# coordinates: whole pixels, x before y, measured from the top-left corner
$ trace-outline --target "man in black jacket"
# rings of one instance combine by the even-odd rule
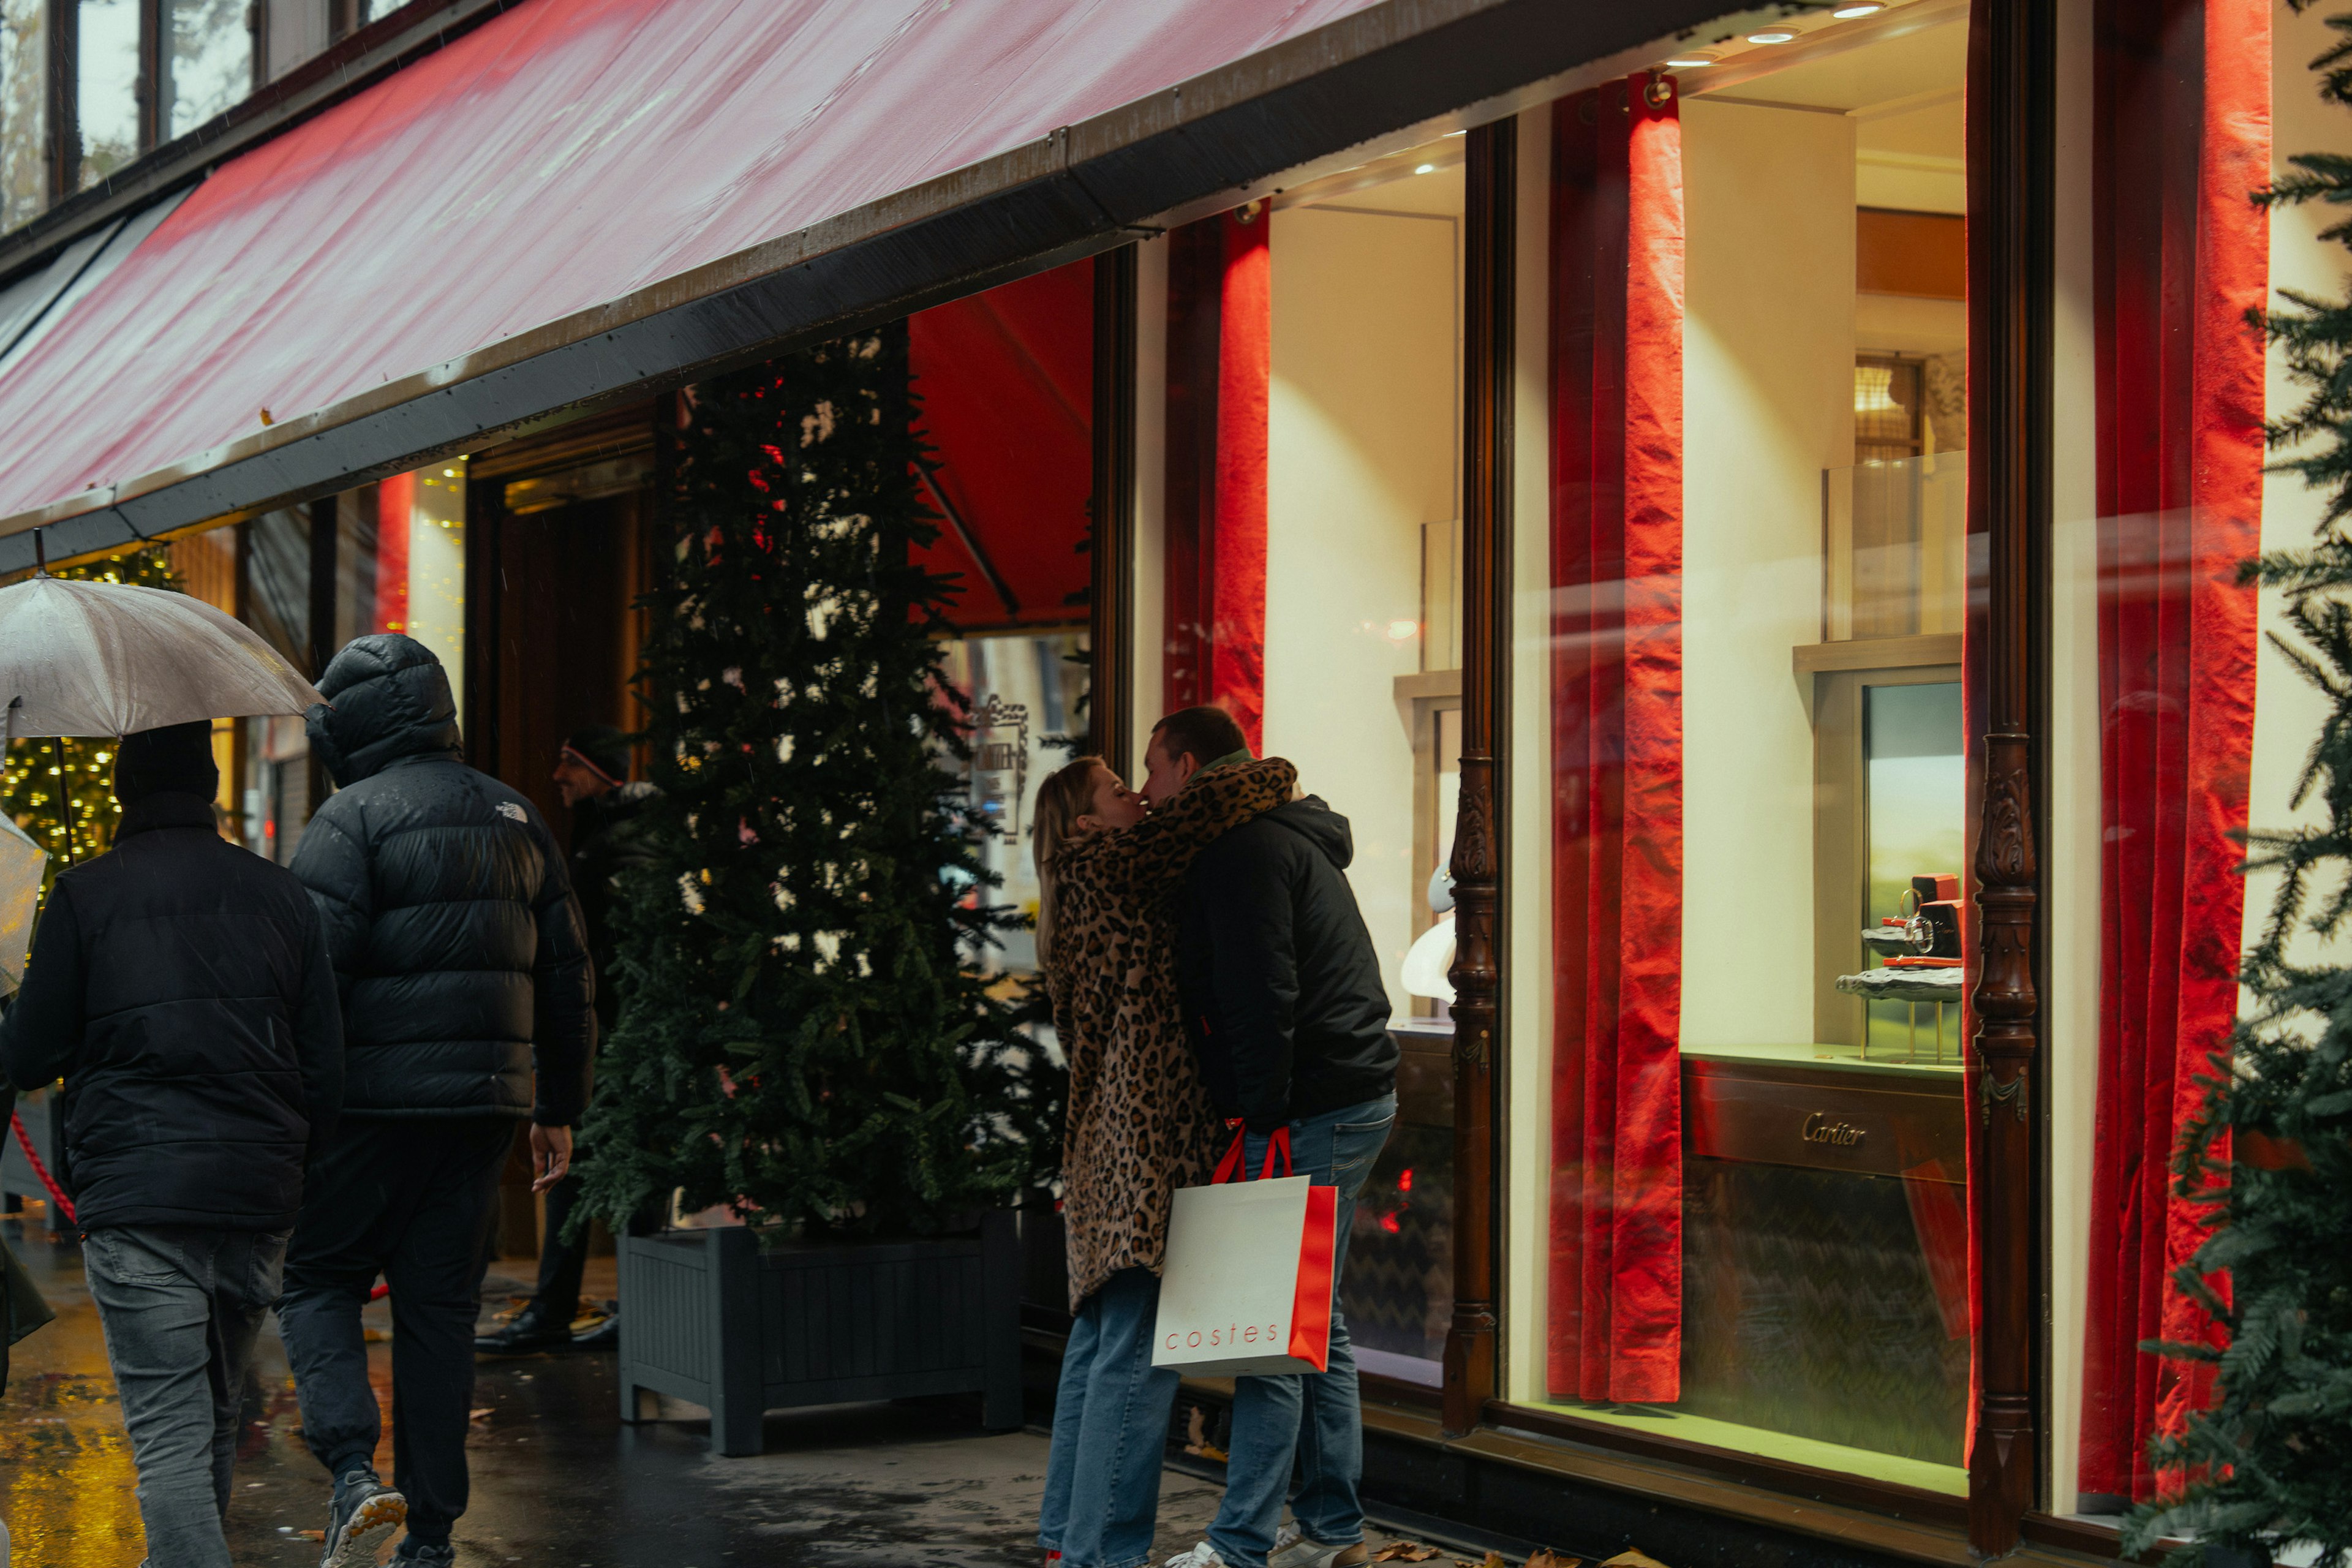
[[[1377,957],[1345,873],[1353,853],[1348,821],[1313,795],[1270,811],[1225,833],[1202,851],[1187,872],[1178,908],[1177,978],[1189,1036],[1220,1113],[1245,1125],[1247,1168],[1260,1170],[1274,1134],[1286,1131],[1293,1170],[1339,1190],[1328,1370],[1318,1374],[1236,1378],[1227,1489],[1207,1540],[1169,1564],[1178,1568],[1351,1568],[1366,1561],[1360,1505],[1361,1432],[1357,1373],[1337,1291],[1356,1199],[1394,1121],[1398,1048],[1388,1029],[1391,1010]],[[1145,794],[1157,805],[1202,772],[1250,759],[1241,730],[1224,710],[1202,706],[1163,718],[1147,747]],[[1292,1505],[1296,1527],[1276,1533],[1295,1456],[1302,1480]]]
[[[229,1499],[242,1387],[263,1317],[278,1293],[281,1262],[302,1200],[306,1165],[333,1135],[343,1081],[342,1027],[322,923],[299,882],[285,870],[222,839],[214,826],[217,780],[208,721],[127,736],[116,758],[114,793],[123,809],[112,850],[58,875],[38,925],[23,988],[0,1026],[0,1058],[15,1086],[31,1089],[65,1077],[66,1135],[60,1176],[75,1200],[89,1285],[99,1310],[140,1478],[137,1492],[152,1563],[229,1568],[222,1521]]]
[[[657,792],[651,784],[628,782],[631,749],[625,734],[610,725],[577,730],[562,745],[552,777],[562,804],[572,811],[571,867],[596,984],[594,1005],[600,1040],[609,1038],[618,1016],[618,993],[613,980],[618,943],[610,918],[619,872],[653,859],[637,816]],[[570,1328],[578,1311],[589,1237],[564,1235],[583,1186],[580,1160],[576,1157],[570,1171],[545,1196],[540,1267],[534,1294],[512,1321],[474,1342],[478,1354],[521,1355],[575,1345],[605,1351],[618,1348],[618,1318],[613,1315],[575,1339]]]
[[[310,742],[341,786],[309,822],[291,868],[317,902],[342,994],[348,1073],[341,1128],[308,1193],[289,1255],[280,1321],[299,1395],[306,1445],[336,1478],[322,1562],[334,1567],[363,1562],[405,1514],[400,1562],[452,1563],[449,1531],[467,1503],[466,1442],[474,1370],[473,1327],[499,1173],[518,1121],[528,1120],[540,1192],[564,1175],[593,1047],[593,987],[579,912],[561,852],[523,796],[464,763],[447,674],[429,649],[403,635],[369,635],[345,646],[318,682],[330,705],[310,710]],[[396,1491],[383,1486],[371,1463],[381,1433],[359,1317],[379,1272],[388,1283],[394,1308],[393,1383]]]

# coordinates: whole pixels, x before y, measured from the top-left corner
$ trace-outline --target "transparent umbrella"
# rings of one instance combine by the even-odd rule
[[[46,851],[5,816],[0,815],[0,994],[14,994],[22,982],[38,895],[47,858]]]
[[[43,574],[0,590],[0,702],[5,705],[5,737],[110,737],[196,720],[303,712],[324,699],[257,633],[210,605],[184,594],[132,585],[59,579]]]

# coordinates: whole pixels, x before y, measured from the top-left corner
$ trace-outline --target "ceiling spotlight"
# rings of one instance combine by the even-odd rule
[[[1772,25],[1748,36],[1748,42],[1762,45],[1778,45],[1791,41],[1799,36],[1797,30],[1785,25]]]
[[[1434,172],[1436,166],[1433,163],[1422,163],[1415,168],[1414,173],[1418,174],[1424,174]]]
[[[1885,9],[1885,5],[1882,0],[1857,0],[1857,3],[1841,5],[1832,11],[1832,16],[1838,19],[1855,19],[1874,15]]]
[[[1716,63],[1716,56],[1705,53],[1689,53],[1670,58],[1663,63],[1666,68],[1685,69],[1705,68]]]

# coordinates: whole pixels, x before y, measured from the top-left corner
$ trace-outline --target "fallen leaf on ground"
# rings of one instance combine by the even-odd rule
[[[479,1420],[485,1418],[493,1414],[493,1407],[483,1407],[471,1410],[469,1414],[469,1420]]]
[[[1630,1549],[1602,1562],[1599,1568],[1667,1568],[1664,1564],[1637,1549]]]
[[[324,1530],[302,1530],[292,1532],[298,1537],[302,1539],[324,1542]]]
[[[1554,1552],[1549,1549],[1538,1550],[1528,1560],[1527,1568],[1581,1568],[1581,1560],[1570,1555]]]
[[[1438,1555],[1436,1548],[1402,1541],[1395,1541],[1381,1549],[1369,1560],[1374,1563],[1400,1562],[1406,1563],[1423,1563]]]

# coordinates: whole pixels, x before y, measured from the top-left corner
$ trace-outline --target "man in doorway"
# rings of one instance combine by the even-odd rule
[[[572,813],[572,882],[580,904],[595,980],[594,1007],[600,1040],[610,1038],[619,1013],[618,991],[614,982],[617,941],[610,918],[618,874],[630,866],[652,861],[635,820],[656,792],[650,784],[628,782],[632,750],[623,731],[601,724],[575,731],[562,746],[552,777],[561,800]],[[610,1315],[576,1337],[571,1329],[579,1309],[589,1237],[566,1238],[566,1231],[583,1185],[580,1165],[585,1152],[575,1147],[572,1170],[546,1194],[540,1268],[534,1294],[511,1321],[475,1342],[478,1354],[519,1355],[570,1347],[602,1350],[617,1348],[618,1317]]]
[[[1349,824],[1318,797],[1306,796],[1234,828],[1204,848],[1187,872],[1178,908],[1178,984],[1189,1037],[1219,1112],[1245,1127],[1247,1168],[1257,1169],[1276,1131],[1287,1128],[1294,1171],[1339,1190],[1328,1367],[1323,1373],[1236,1378],[1226,1491],[1206,1540],[1168,1563],[1171,1568],[1353,1568],[1368,1561],[1359,1494],[1362,1458],[1359,1387],[1349,1339],[1336,1299],[1355,1202],[1394,1121],[1398,1047],[1388,1030],[1391,1008],[1372,943],[1344,872],[1353,856]],[[1157,805],[1202,773],[1251,759],[1239,725],[1222,709],[1195,706],[1161,720],[1147,747],[1145,795]],[[1303,1481],[1292,1503],[1294,1524],[1278,1528],[1295,1458]]]
[[[139,1476],[136,1492],[151,1563],[183,1568],[229,1568],[222,1520],[229,1504],[243,1384],[303,1198],[306,1167],[332,1139],[344,1081],[343,1039],[334,974],[319,914],[289,871],[224,841],[215,830],[215,765],[208,721],[130,734],[116,757],[113,792],[124,809],[111,850],[59,874],[38,924],[23,987],[0,1026],[0,1058],[17,1088],[37,1089],[64,1076],[67,1126],[60,1175],[73,1191],[89,1291],[98,1308]]]
[[[310,710],[310,742],[340,786],[309,823],[292,867],[321,913],[342,998],[347,1079],[342,1124],[311,1181],[288,1255],[279,1321],[297,1384],[306,1444],[335,1479],[321,1563],[331,1568],[366,1563],[404,1516],[399,1563],[452,1563],[451,1529],[467,1504],[467,1438],[474,1373],[473,1330],[499,1175],[517,1121],[529,1121],[538,1192],[564,1175],[593,1047],[593,980],[564,859],[535,810],[518,792],[463,764],[450,681],[432,650],[403,635],[369,635],[346,645],[317,683],[330,704]],[[379,1272],[392,1294],[394,1490],[373,1468],[381,1428],[360,1317]]]

